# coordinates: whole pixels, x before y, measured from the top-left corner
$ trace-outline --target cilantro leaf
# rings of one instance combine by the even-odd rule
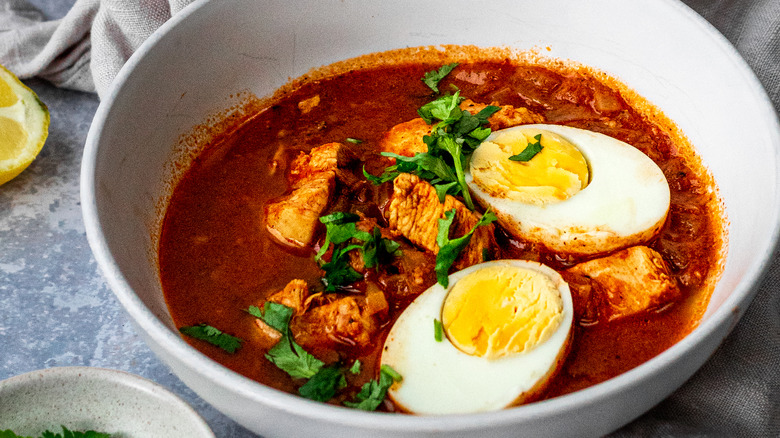
[[[322,280],[326,287],[326,292],[334,292],[337,288],[349,285],[363,278],[363,275],[354,270],[349,263],[349,258],[347,254],[350,250],[361,248],[361,245],[351,245],[344,247],[337,247],[333,250],[331,261],[321,265],[321,269],[326,273]]]
[[[539,153],[544,148],[540,143],[541,137],[541,133],[533,137],[537,141],[533,143],[529,142],[525,149],[518,154],[509,157],[510,160],[515,161],[527,162]]]
[[[423,153],[417,153],[413,158],[386,152],[380,154],[397,159],[395,165],[387,167],[381,176],[370,175],[364,168],[363,172],[368,180],[377,185],[393,180],[401,173],[412,173],[427,181],[433,185],[441,203],[447,194],[455,196],[462,194],[465,203],[472,211],[474,207],[465,179],[465,171],[470,155],[491,133],[491,128],[482,125],[488,124],[488,118],[501,109],[496,106],[488,105],[476,114],[461,109],[459,105],[462,100],[458,90],[455,94],[442,96],[420,107],[418,113],[428,125],[433,125],[429,135],[424,135],[422,139],[429,151]]]
[[[323,362],[318,359],[303,349],[300,345],[295,342],[287,329],[278,343],[268,351],[265,357],[279,368],[286,372],[293,378],[310,378],[317,374],[323,366]]]
[[[433,70],[425,73],[422,80],[434,93],[438,93],[438,83],[452,71],[456,67],[460,64],[457,63],[453,63],[444,65],[437,70]]]
[[[196,326],[187,326],[179,328],[179,331],[184,334],[197,339],[205,341],[222,349],[228,353],[232,354],[240,348],[243,340],[225,333],[212,326],[203,323]]]
[[[373,379],[362,386],[360,392],[356,394],[354,402],[346,401],[343,404],[348,407],[370,411],[375,411],[385,398],[387,391],[393,383],[402,381],[401,375],[387,365],[382,365],[380,369],[379,381]]]
[[[360,144],[364,142],[364,140],[350,137],[349,137],[345,139],[345,141],[354,144]]]
[[[333,366],[324,367],[319,370],[315,375],[302,386],[298,390],[299,394],[304,397],[312,400],[324,402],[329,400],[334,397],[337,391],[346,387],[347,383],[345,377],[337,364]]]
[[[293,309],[282,304],[270,301],[266,301],[262,310],[255,306],[249,306],[247,312],[261,320],[276,330],[283,334],[287,331],[290,319],[291,319],[294,312]]]
[[[435,268],[438,283],[445,287],[449,284],[448,274],[450,268],[460,253],[468,244],[477,227],[491,223],[497,219],[495,215],[490,211],[486,211],[469,232],[460,237],[453,239],[448,239],[450,228],[455,217],[456,210],[453,208],[445,213],[445,218],[438,220],[439,227],[436,241],[439,248],[439,253],[437,254]]]
[[[44,431],[38,438],[111,438],[110,434],[101,432],[97,432],[93,430],[89,430],[84,432],[70,430],[64,426],[61,426],[62,430],[62,434],[52,432],[48,430]],[[12,430],[0,430],[0,438],[34,438],[32,437],[17,435]]]
[[[382,238],[380,229],[376,226],[371,233],[356,229],[356,222],[359,218],[357,214],[339,212],[320,217],[320,221],[326,225],[326,238],[320,250],[315,257],[318,262],[333,242],[334,246],[330,261],[326,263],[320,262],[325,275],[322,280],[326,287],[326,291],[333,292],[339,287],[346,286],[363,278],[362,274],[354,270],[349,263],[348,252],[360,248],[365,268],[375,268],[381,263],[386,263],[393,256],[397,256],[399,244],[391,240]],[[355,239],[363,242],[362,246],[355,244],[347,246],[342,246],[350,239]]]
[[[382,237],[380,228],[375,226],[368,240],[367,239],[361,249],[364,264],[366,268],[374,268],[381,264],[387,263],[392,257],[400,255],[399,247],[400,243]]]
[[[456,175],[456,180],[461,189],[465,205],[471,210],[475,209],[472,201],[468,187],[465,180],[464,165],[466,158],[463,153],[461,145],[452,135],[446,134],[441,134],[435,137],[427,137],[432,138],[439,150],[446,151],[451,157]],[[429,150],[432,148],[429,142]]]
[[[364,171],[364,175],[373,183],[377,185],[393,180],[401,173],[412,173],[417,175],[424,179],[429,180],[456,181],[456,176],[452,169],[441,157],[428,153],[417,153],[412,157],[400,155],[389,152],[382,152],[380,155],[395,158],[397,164],[387,167],[382,175],[378,177],[371,175]]]
[[[268,352],[265,356],[271,362],[294,378],[311,378],[321,370],[324,364],[315,357],[307,352],[298,344],[294,340],[289,328],[289,323],[295,310],[291,308],[282,304],[267,301],[264,305],[262,311],[257,306],[250,306],[246,311],[261,320],[282,334],[281,339]]]
[[[357,214],[341,212],[337,212],[320,217],[320,222],[326,225],[326,237],[324,243],[315,257],[315,260],[319,261],[331,244],[337,245],[345,242],[351,238],[357,237],[364,241],[368,238],[368,234],[362,231],[356,230],[356,223],[360,218]]]
[[[31,438],[33,437],[26,436],[16,435],[13,431],[9,430],[1,430],[0,433],[0,438]]]
[[[441,321],[438,319],[434,318],[433,322],[434,324],[434,337],[436,342],[442,342],[443,340],[443,327]]]
[[[349,372],[352,374],[359,374],[362,365],[359,359],[356,359],[352,366],[350,367]]]
[[[432,125],[434,121],[438,119],[442,124],[447,125],[453,123],[462,116],[462,111],[459,107],[459,103],[464,99],[460,97],[459,92],[457,92],[453,95],[445,95],[424,105],[418,109],[418,115],[425,120],[427,124]]]

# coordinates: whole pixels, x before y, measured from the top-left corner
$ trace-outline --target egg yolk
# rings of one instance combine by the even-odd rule
[[[536,129],[512,130],[502,133],[491,141],[482,143],[472,156],[471,171],[474,183],[491,196],[508,199],[534,205],[543,205],[565,200],[586,187],[589,180],[589,172],[587,162],[579,150],[567,140],[553,133]],[[521,153],[529,144],[537,141],[534,137],[541,133],[540,141],[542,150],[526,162],[509,160],[509,157]]]
[[[563,317],[563,301],[559,291],[552,279],[542,273],[530,269],[505,266],[498,266],[476,271],[464,277],[454,284],[444,302],[442,312],[442,326],[450,342],[457,348],[467,354],[493,359],[529,351],[549,338],[559,326]]]

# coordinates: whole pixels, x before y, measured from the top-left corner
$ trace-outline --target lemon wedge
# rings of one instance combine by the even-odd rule
[[[12,73],[0,65],[0,186],[18,175],[33,161],[42,148],[47,137],[50,117],[47,107],[39,100],[35,93],[26,86]]]

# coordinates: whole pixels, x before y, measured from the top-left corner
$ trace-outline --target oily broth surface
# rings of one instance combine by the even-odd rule
[[[287,191],[285,172],[292,157],[325,143],[354,138],[364,140],[358,147],[367,171],[378,175],[386,164],[375,158],[378,139],[391,127],[416,117],[416,109],[434,98],[418,78],[442,62],[387,64],[300,83],[276,96],[272,103],[246,124],[209,144],[180,180],[171,197],[162,228],[159,257],[161,279],[166,299],[177,327],[207,323],[246,340],[234,356],[200,341],[187,339],[192,345],[231,369],[273,387],[294,393],[299,385],[264,358],[265,349],[253,343],[254,321],[242,309],[262,303],[265,297],[283,288],[292,278],[304,278],[315,290],[320,284],[320,274],[311,252],[292,252],[277,245],[264,229],[263,205]],[[685,143],[674,136],[674,128],[647,120],[647,111],[640,112],[626,105],[626,96],[602,83],[586,72],[557,70],[500,60],[461,64],[439,87],[444,93],[457,86],[463,96],[478,102],[524,106],[545,116],[549,121],[601,132],[632,144],[659,163],[671,185],[672,201],[669,217],[660,235],[650,245],[664,256],[682,287],[683,298],[662,311],[637,315],[621,320],[593,325],[576,325],[572,349],[562,369],[542,398],[563,394],[601,382],[649,360],[689,333],[697,324],[707,304],[713,280],[719,272],[722,225],[713,183]],[[375,377],[378,354],[390,325],[415,295],[390,298],[391,316],[372,344],[363,350],[346,349],[340,353],[325,349],[309,351],[326,362],[358,358],[364,363],[360,375],[346,375],[352,390]],[[560,270],[576,261],[498,233],[503,257],[538,260]],[[298,102],[319,94],[321,103],[306,115],[299,110]],[[385,199],[387,188],[373,188],[373,199]],[[356,200],[338,200],[335,211]],[[378,215],[380,207],[365,207]],[[394,409],[388,402],[383,409]]]

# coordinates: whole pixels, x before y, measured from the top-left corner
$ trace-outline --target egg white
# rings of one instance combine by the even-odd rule
[[[394,384],[388,391],[389,397],[401,408],[413,413],[434,415],[467,413],[497,410],[521,402],[541,389],[562,363],[568,348],[573,318],[573,305],[568,285],[557,272],[546,266],[535,262],[520,260],[499,260],[475,265],[450,275],[447,289],[437,284],[425,291],[412,302],[393,325],[384,345],[381,362],[392,367],[402,375],[403,380]],[[434,319],[441,321],[443,303],[449,291],[461,278],[480,269],[494,266],[511,266],[532,269],[550,277],[561,294],[563,305],[561,323],[549,338],[529,351],[492,360],[467,354],[458,349],[444,335],[441,342],[436,342],[434,334]]]
[[[494,132],[486,141],[490,141],[504,131],[536,129],[558,134],[578,148],[589,164],[590,180],[587,186],[566,200],[545,205],[532,205],[491,196],[479,187],[473,180],[471,167],[466,173],[466,181],[474,197],[485,207],[489,207],[494,211],[503,227],[516,236],[531,242],[540,243],[552,250],[569,254],[588,255],[604,253],[646,242],[658,232],[665,222],[670,203],[670,190],[663,172],[651,159],[633,146],[603,134],[566,126],[538,124],[518,126]]]

